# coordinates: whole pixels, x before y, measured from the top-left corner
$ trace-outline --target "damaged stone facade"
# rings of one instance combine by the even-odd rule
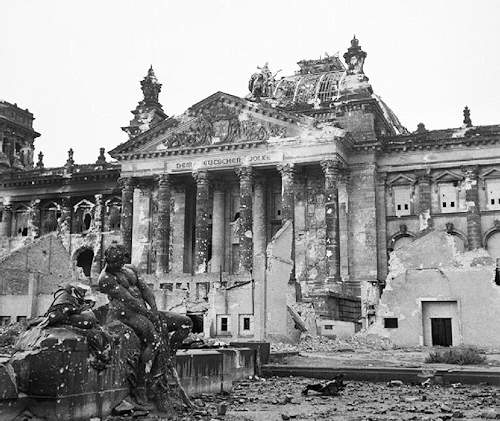
[[[434,229],[451,234],[458,250],[484,247],[494,259],[500,258],[500,163],[497,158],[500,125],[474,126],[467,108],[463,126],[452,129],[426,131],[423,123],[411,134],[373,89],[363,68],[367,55],[355,37],[343,58],[332,56],[298,62],[299,70],[292,76],[278,77],[266,64],[250,77],[248,97],[243,98],[218,92],[195,104],[179,116],[167,117],[158,101],[161,86],[151,67],[141,84],[143,96],[129,125],[123,128],[130,138],[109,153],[117,162],[107,163],[102,150],[95,165],[76,165],[71,150],[65,167],[45,169],[41,157],[35,169],[8,169],[2,176],[0,193],[3,203],[0,241],[5,254],[49,230],[59,233],[78,267],[78,255],[87,249],[86,265],[92,250],[91,269],[85,274],[91,283],[102,266],[102,251],[112,240],[123,241],[147,282],[166,293],[177,291],[184,299],[185,310],[203,318],[202,330],[213,335],[261,339],[273,335],[295,337],[301,308],[316,310],[318,332],[335,335],[336,326],[345,331],[347,322],[354,332],[362,320],[367,326],[374,320],[379,297],[387,276],[389,252],[413,241],[419,233]],[[286,283],[270,269],[271,256],[279,256],[287,264]],[[265,323],[271,313],[283,315],[276,324]],[[288,222],[291,242],[284,241],[284,227]]]

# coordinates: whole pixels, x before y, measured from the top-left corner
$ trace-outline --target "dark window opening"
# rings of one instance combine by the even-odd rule
[[[490,199],[491,206],[492,205],[496,204],[495,203],[495,200],[494,199]]]
[[[21,236],[28,236],[28,229],[29,228],[26,227],[22,228],[22,230],[20,230]]]
[[[227,332],[228,330],[228,318],[226,317],[222,317],[221,320],[221,331],[223,332]]]
[[[160,289],[164,289],[168,291],[173,291],[173,284],[171,283],[164,283],[160,284]]]
[[[90,227],[92,219],[91,215],[88,213],[86,213],[83,219],[83,225],[84,231],[86,231],[90,229]]]
[[[9,316],[0,316],[0,326],[6,326],[10,324],[11,317]]]
[[[16,321],[19,323],[25,323],[27,320],[27,316],[17,316]]]
[[[243,320],[243,330],[250,330],[250,317],[244,317]]]
[[[88,249],[84,249],[78,254],[76,263],[77,267],[81,267],[82,268],[85,275],[85,276],[90,277],[91,273],[91,269],[92,263],[94,257],[94,253],[92,250]]]
[[[240,218],[240,212],[236,212],[232,222],[234,222]]]
[[[500,268],[497,266],[495,274],[495,284],[499,286],[500,286]],[[498,263],[497,264],[498,266]]]
[[[450,207],[455,207],[455,202],[451,201],[453,202],[450,202]]]
[[[327,330],[333,330],[333,325],[324,325],[324,329]]]
[[[384,328],[398,328],[398,319],[396,318],[384,318]]]
[[[405,204],[404,207],[405,210],[408,210],[409,206],[408,208],[408,204]]]
[[[401,206],[399,203],[397,206],[397,210],[401,210]]]
[[[182,287],[182,283],[176,283],[175,287],[176,289],[180,289]]]
[[[203,333],[203,315],[195,314],[187,314],[187,315],[192,321],[193,322],[192,333]]]
[[[442,202],[442,207],[445,208],[446,206],[446,202]]]

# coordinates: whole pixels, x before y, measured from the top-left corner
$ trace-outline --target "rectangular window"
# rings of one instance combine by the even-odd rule
[[[223,336],[227,336],[231,335],[231,315],[229,314],[217,314],[216,317],[216,334],[219,335]]]
[[[333,325],[324,325],[324,329],[327,330],[333,330]]]
[[[0,316],[0,326],[6,326],[10,324],[11,317],[9,316]]]
[[[27,316],[17,316],[16,321],[22,323],[26,322],[27,320]]]
[[[239,332],[238,332],[240,336],[251,336],[255,333],[253,331],[254,329],[253,323],[254,321],[254,316],[250,314],[240,314],[239,317]]]
[[[395,215],[399,217],[399,216],[410,215],[411,213],[411,209],[410,205],[411,201],[411,193],[410,186],[393,186],[393,194],[395,209]]]
[[[441,212],[444,213],[458,212],[459,210],[457,205],[458,203],[458,192],[457,188],[454,183],[444,183],[439,185],[439,193],[441,209]]]
[[[390,328],[390,329],[394,328],[398,328],[398,319],[396,318],[384,318],[384,328]]]
[[[227,332],[228,330],[228,318],[226,317],[222,317],[221,320],[221,329],[219,329],[223,332]]]
[[[487,200],[489,210],[496,210],[500,209],[500,179],[496,180],[486,180],[486,186],[488,201]]]

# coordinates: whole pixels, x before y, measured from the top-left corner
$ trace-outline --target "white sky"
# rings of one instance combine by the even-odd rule
[[[500,123],[500,53],[500,0],[369,1],[257,0],[245,1],[201,0],[197,1],[131,0],[104,1],[0,0],[1,31],[0,46],[0,98],[27,108],[35,114],[35,129],[43,135],[36,142],[37,150],[44,151],[46,166],[64,165],[69,147],[74,149],[76,163],[95,162],[100,145],[109,150],[127,138],[120,128],[127,125],[132,116],[130,112],[141,98],[140,83],[151,63],[163,87],[160,99],[168,115],[179,114],[191,105],[219,90],[241,96],[246,95],[248,79],[258,66],[268,61],[272,71],[282,69],[281,75],[292,74],[299,59],[318,58],[325,53],[345,52],[354,33],[368,54],[364,69],[376,93],[383,98],[409,130],[413,131],[420,120],[430,129],[457,127],[462,124],[462,109],[466,104],[470,107],[472,120],[475,125]]]

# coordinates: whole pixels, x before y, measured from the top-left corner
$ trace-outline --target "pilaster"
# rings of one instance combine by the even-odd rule
[[[463,171],[465,174],[465,179],[463,185],[465,189],[466,197],[466,207],[467,211],[466,215],[467,225],[468,249],[473,250],[482,247],[482,239],[481,218],[479,206],[478,175],[478,166],[464,168]]]

